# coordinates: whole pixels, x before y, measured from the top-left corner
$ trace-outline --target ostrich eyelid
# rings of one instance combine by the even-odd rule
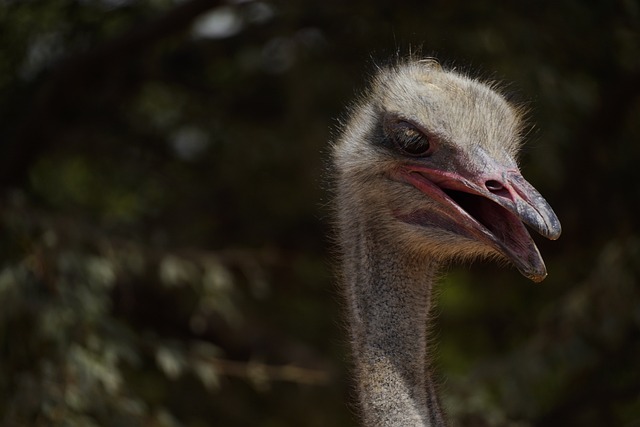
[[[389,115],[384,118],[383,125],[387,136],[393,143],[393,148],[402,154],[414,157],[427,157],[431,155],[434,149],[434,138],[432,134],[416,123],[412,120],[393,115]]]

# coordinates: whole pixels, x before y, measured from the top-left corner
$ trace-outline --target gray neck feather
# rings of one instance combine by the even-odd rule
[[[361,414],[366,427],[405,427],[444,426],[445,424],[428,364],[428,326],[432,297],[432,286],[437,267],[434,263],[408,256],[400,250],[395,251],[393,245],[376,236],[375,230],[352,223],[349,229],[351,237],[344,248],[344,276],[350,319],[350,330]]]

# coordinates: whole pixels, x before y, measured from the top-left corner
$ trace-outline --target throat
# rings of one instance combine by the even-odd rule
[[[355,363],[360,404],[365,425],[373,427],[382,426],[445,426],[429,364],[429,348],[427,335],[433,296],[432,289],[436,265],[423,262],[412,262],[398,252],[372,242],[361,242],[353,248],[359,253],[350,254],[346,259],[354,259],[359,261],[345,264],[345,275],[353,358]]]
[[[505,209],[496,203],[482,196],[460,191],[445,189],[444,192],[461,208],[471,217],[497,237],[504,238],[508,235],[508,231],[506,227],[512,220],[513,216]]]
[[[483,197],[465,192],[453,190],[444,190],[445,193],[473,218],[489,230],[495,219],[493,213],[498,207],[495,203]]]

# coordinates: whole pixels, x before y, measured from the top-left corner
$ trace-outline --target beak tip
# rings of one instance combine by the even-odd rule
[[[518,259],[514,260],[517,267],[521,274],[532,281],[536,283],[542,282],[548,275],[546,267],[539,253],[536,248],[535,252],[537,256],[531,256],[528,260],[524,261],[522,259]]]
[[[539,283],[546,279],[547,275],[546,267],[541,270],[535,271],[521,271],[521,275],[522,274],[527,278],[532,281],[536,283]]]
[[[549,227],[547,235],[550,240],[556,240],[560,237],[562,232],[562,228],[560,223],[557,217],[554,217],[552,221],[551,222],[551,226]]]
[[[539,233],[550,240],[558,240],[561,235],[562,230],[561,229],[558,224],[558,226],[556,227],[548,228],[543,232]]]
[[[542,282],[547,277],[547,273],[546,272],[542,275],[533,275],[529,277],[533,282],[538,283]]]

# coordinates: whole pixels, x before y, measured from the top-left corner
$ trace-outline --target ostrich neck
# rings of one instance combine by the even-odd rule
[[[408,427],[445,426],[428,362],[429,343],[427,339],[429,316],[432,298],[432,287],[437,265],[429,262],[413,260],[403,254],[402,250],[394,250],[393,245],[376,238],[370,230],[358,234],[354,244],[346,248],[345,277],[351,322],[350,328],[358,387],[360,407],[364,423],[367,427]]]

